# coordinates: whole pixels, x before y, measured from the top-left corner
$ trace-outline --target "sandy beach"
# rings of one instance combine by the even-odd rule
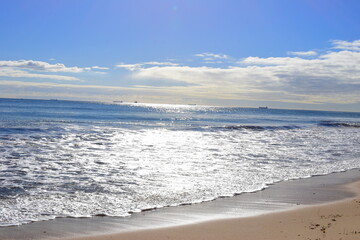
[[[346,185],[350,190],[356,192],[356,197],[340,201],[324,204],[312,206],[300,207],[294,210],[285,211],[252,217],[212,221],[201,223],[182,226],[140,231],[117,234],[78,238],[72,238],[72,240],[139,240],[183,240],[202,239],[213,240],[223,239],[230,240],[241,239],[264,240],[303,239],[312,240],[329,239],[353,240],[360,239],[360,181]]]

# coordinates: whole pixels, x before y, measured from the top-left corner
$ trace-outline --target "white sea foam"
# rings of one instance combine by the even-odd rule
[[[245,114],[246,121],[260,121],[261,117],[277,122],[269,127],[267,121],[255,125],[237,124],[233,113],[211,111],[206,118],[198,112],[192,113],[184,112],[183,107],[176,117],[180,123],[174,120],[174,107],[167,114],[162,107],[161,117],[169,120],[144,120],[144,118],[160,118],[151,110],[141,111],[137,109],[125,113],[120,116],[136,114],[136,119],[103,122],[95,121],[61,121],[50,119],[40,121],[36,118],[32,118],[28,125],[24,126],[17,122],[2,121],[3,131],[0,136],[0,225],[15,225],[58,217],[88,217],[97,215],[124,216],[146,209],[208,201],[221,196],[231,196],[238,193],[256,191],[264,188],[269,184],[282,180],[300,178],[340,171],[360,167],[360,129],[355,125],[330,127],[325,124],[315,124],[301,123],[283,125],[284,116]],[[212,121],[220,114],[223,120]],[[308,119],[305,115],[296,118]]]

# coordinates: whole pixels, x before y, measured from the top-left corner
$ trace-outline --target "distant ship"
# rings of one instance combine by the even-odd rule
[[[268,109],[268,107],[266,106],[264,107],[259,107],[259,109]]]

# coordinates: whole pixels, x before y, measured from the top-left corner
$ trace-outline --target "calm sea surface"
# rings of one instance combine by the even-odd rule
[[[223,196],[231,196],[238,193],[255,191],[264,188],[269,184],[282,180],[301,178],[341,171],[360,167],[360,113],[214,107],[202,106],[144,104],[109,104],[69,101],[0,99],[0,226],[16,225],[59,217],[83,217],[100,215],[123,216],[146,209],[207,201]]]

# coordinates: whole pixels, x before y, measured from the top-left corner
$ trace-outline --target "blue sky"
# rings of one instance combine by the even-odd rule
[[[1,2],[0,15],[0,97],[50,98],[109,101],[115,100],[166,103],[189,103],[221,105],[251,106],[266,105],[270,107],[360,111],[360,1],[354,0],[161,0],[10,0]]]

